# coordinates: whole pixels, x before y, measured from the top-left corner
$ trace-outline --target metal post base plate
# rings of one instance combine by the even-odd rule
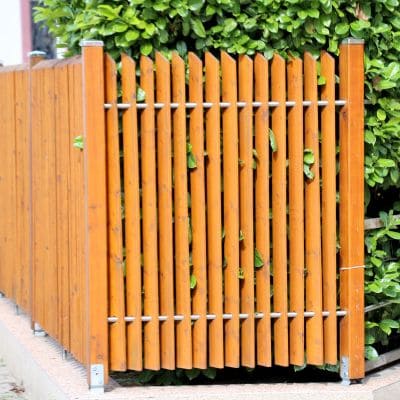
[[[39,337],[45,337],[47,334],[39,324],[35,322],[34,324],[34,328],[33,330],[34,336]]]

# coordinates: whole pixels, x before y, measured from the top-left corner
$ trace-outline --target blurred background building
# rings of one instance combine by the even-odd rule
[[[0,0],[0,59],[4,65],[8,65],[19,64],[27,61],[27,55],[30,51],[35,50],[45,51],[48,58],[54,58],[55,54],[55,48],[54,41],[49,35],[46,29],[32,22],[32,8],[36,5],[36,0]]]

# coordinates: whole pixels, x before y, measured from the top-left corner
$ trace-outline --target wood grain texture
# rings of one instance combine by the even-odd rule
[[[142,162],[141,166],[142,176],[142,200],[143,253],[144,267],[143,273],[144,287],[144,314],[150,316],[152,319],[144,325],[144,365],[145,369],[160,370],[160,362],[159,321],[158,322],[159,308],[158,250],[157,219],[156,164],[155,114],[154,107],[154,69],[153,62],[148,58],[143,56],[140,60],[140,67],[141,73],[140,84],[146,95],[147,108],[141,112],[141,142]]]
[[[238,93],[239,101],[243,101],[247,104],[239,111],[239,157],[243,164],[239,169],[239,180],[240,192],[239,196],[240,206],[240,230],[243,237],[240,243],[240,263],[243,273],[243,280],[241,281],[240,294],[241,312],[249,315],[241,324],[241,365],[249,367],[255,367],[255,332],[254,309],[254,217],[253,190],[253,160],[256,156],[253,153],[253,109],[252,105],[253,97],[253,63],[250,57],[246,56],[240,56],[238,65],[239,91]]]
[[[188,59],[189,71],[189,101],[197,104],[195,108],[190,112],[190,143],[192,146],[192,153],[196,161],[196,167],[190,170],[191,215],[192,241],[192,251],[193,273],[196,279],[196,285],[192,292],[192,314],[200,315],[200,319],[193,323],[193,367],[203,369],[207,368],[207,322],[206,318],[207,310],[207,264],[206,241],[205,179],[204,158],[204,133],[203,110],[203,86],[202,61],[193,53],[189,53]]]
[[[109,316],[117,317],[119,319],[109,326],[109,334],[110,348],[109,352],[110,362],[110,368],[115,371],[126,371],[126,338],[125,334],[126,330],[125,318],[125,293],[124,280],[123,257],[121,199],[120,149],[118,116],[117,103],[117,71],[115,62],[107,53],[104,58],[105,72],[105,101],[109,104],[111,104],[111,108],[106,111],[106,142],[107,172],[107,206],[108,228],[108,289],[109,293],[108,310]]]
[[[56,146],[56,190],[57,246],[58,288],[59,303],[58,308],[59,340],[65,349],[70,349],[70,304],[69,300],[70,286],[70,276],[69,272],[70,262],[69,241],[70,237],[69,230],[69,206],[70,176],[69,172],[70,164],[70,158],[69,149],[71,145],[69,134],[70,130],[70,118],[68,72],[69,59],[58,63],[55,69],[55,124]]]
[[[290,274],[289,279],[289,285],[290,311],[297,312],[297,316],[291,319],[289,324],[290,336],[290,363],[296,365],[303,365],[304,363],[304,292],[304,201],[303,144],[303,67],[301,59],[291,59],[288,64],[287,69],[288,91],[288,99],[295,102],[295,106],[289,109],[288,114],[288,127],[289,187],[289,267]]]
[[[313,178],[306,180],[305,187],[305,251],[306,279],[306,307],[307,311],[312,311],[316,314],[306,320],[306,343],[307,363],[317,365],[323,365],[323,337],[322,314],[322,272],[321,249],[321,229],[320,184],[319,140],[318,111],[317,66],[316,61],[310,53],[305,53],[304,58],[304,99],[312,102],[305,111],[305,148],[309,149],[312,153],[314,158],[314,162],[310,169],[313,174]]]
[[[340,270],[340,303],[341,309],[347,310],[347,315],[340,321],[340,358],[347,358],[349,363],[348,379],[357,379],[365,376],[365,366],[363,350],[364,346],[364,267],[364,215],[364,172],[363,168],[364,152],[364,112],[363,51],[363,44],[341,44],[339,63],[340,85],[340,97],[347,102],[340,112],[340,173],[339,177],[340,191],[340,268],[346,268],[360,266],[362,268]]]
[[[142,282],[141,249],[140,183],[139,162],[139,148],[138,125],[136,105],[136,66],[134,61],[124,53],[122,59],[122,102],[131,104],[130,108],[124,111],[122,118],[123,134],[123,161],[125,213],[126,283],[126,310],[128,315],[135,318],[133,322],[127,324],[127,368],[139,371],[143,369],[143,356],[142,323],[141,319],[142,311]]]
[[[254,81],[255,101],[261,102],[261,106],[255,111],[255,148],[257,153],[255,177],[255,238],[256,248],[263,260],[264,265],[256,270],[256,311],[265,314],[263,318],[256,321],[256,338],[257,364],[264,366],[271,366],[272,362],[271,337],[271,320],[269,315],[271,310],[270,297],[271,292],[270,283],[270,220],[269,216],[270,212],[270,180],[269,176],[270,152],[270,147],[267,132],[269,132],[269,111],[268,107],[269,89],[269,63],[264,57],[259,54],[255,56],[254,67],[255,83]]]
[[[273,302],[274,312],[278,312],[282,314],[274,323],[274,356],[275,364],[283,366],[287,366],[289,362],[288,341],[288,320],[287,315],[288,307],[287,288],[288,290],[287,273],[287,256],[286,207],[286,177],[286,107],[285,103],[286,99],[286,80],[285,61],[279,55],[275,55],[272,61],[271,68],[271,100],[279,102],[279,104],[272,112],[272,129],[276,142],[276,150],[272,154],[272,250],[273,276],[274,293]]]
[[[178,368],[183,368],[188,369],[192,368],[192,334],[191,323],[190,270],[189,246],[188,185],[186,138],[185,81],[185,65],[183,60],[179,57],[177,53],[173,53],[172,60],[172,96],[173,102],[178,103],[178,107],[173,113],[174,183],[174,210],[175,232],[175,280],[176,290],[175,294],[176,310],[177,315],[183,315],[184,319],[176,323],[176,363]]]
[[[86,224],[85,241],[86,286],[87,304],[87,330],[86,343],[87,365],[103,363],[106,383],[108,378],[108,332],[107,313],[108,309],[107,300],[107,229],[106,190],[106,148],[104,102],[104,79],[104,70],[103,51],[102,47],[91,47],[87,46],[83,49],[83,61],[82,65],[83,83],[84,137],[85,144],[84,148],[85,202],[85,220]],[[88,373],[90,387],[90,373]]]
[[[335,96],[335,59],[324,51],[321,56],[321,75],[325,78],[326,82],[321,89],[321,100],[327,100],[329,104],[321,110],[321,131],[322,141],[321,145],[322,181],[322,252],[323,278],[323,309],[330,312],[329,316],[324,319],[324,363],[335,365],[337,362],[337,320],[336,316],[337,300],[337,291],[336,242],[336,133]]]
[[[175,369],[175,323],[173,318],[174,314],[174,283],[173,226],[172,169],[172,148],[171,125],[171,112],[170,108],[171,96],[170,66],[168,60],[160,53],[156,53],[156,90],[157,102],[163,103],[164,107],[158,111],[157,118],[157,142],[158,186],[157,190],[158,196],[159,244],[160,304],[160,314],[168,317],[166,321],[162,322],[160,327],[161,341],[161,367],[167,369]]]
[[[219,73],[220,67],[219,62],[212,54],[207,52],[205,56],[205,100],[214,104],[206,113],[206,145],[207,153],[206,164],[207,186],[207,222],[208,276],[208,313],[216,315],[215,319],[209,322],[209,362],[211,367],[223,368],[224,364],[223,323],[223,267],[222,244],[222,217],[221,184],[221,144],[220,109],[219,105],[220,97],[220,80]]]
[[[231,104],[223,112],[223,193],[224,209],[223,213],[225,234],[224,245],[224,261],[226,265],[224,269],[224,312],[232,315],[232,319],[225,321],[225,365],[231,367],[238,367],[240,363],[240,335],[239,312],[240,308],[239,285],[239,265],[240,261],[239,250],[239,191],[238,166],[239,162],[238,133],[237,88],[237,80],[236,61],[226,53],[222,52],[221,56],[222,78],[222,100]]]
[[[0,79],[1,90],[0,99],[0,104],[2,108],[0,119],[2,130],[0,141],[1,147],[3,150],[2,160],[0,168],[0,191],[2,195],[0,197],[0,215],[1,219],[0,230],[0,263],[1,261],[0,289],[3,294],[10,298],[15,299],[15,286],[13,283],[13,276],[15,272],[15,262],[17,261],[15,253],[15,248],[17,244],[17,232],[15,224],[16,210],[16,187],[15,150],[16,146],[15,127],[15,87],[14,85],[15,73],[11,67],[1,68]]]
[[[30,150],[29,131],[30,127],[29,118],[29,110],[30,106],[29,97],[29,69],[25,66],[21,66],[16,68],[14,75],[15,77],[15,145],[16,191],[16,241],[17,245],[15,267],[16,267],[15,282],[15,301],[25,312],[30,313],[30,269],[31,255],[29,243],[30,239],[30,166],[29,158]]]

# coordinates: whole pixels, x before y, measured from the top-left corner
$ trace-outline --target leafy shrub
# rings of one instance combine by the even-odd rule
[[[262,52],[269,59],[275,50],[284,55],[297,55],[307,50],[317,55],[322,48],[337,54],[339,44],[343,38],[350,36],[365,39],[366,97],[371,103],[367,108],[365,141],[367,145],[365,176],[373,198],[377,199],[377,194],[389,187],[399,187],[400,131],[397,127],[400,119],[400,105],[396,100],[399,96],[400,66],[398,55],[400,48],[400,13],[398,0],[259,0],[255,1],[245,0],[123,0],[116,2],[112,0],[39,0],[39,5],[36,9],[35,20],[44,22],[71,54],[80,52],[79,43],[81,39],[103,38],[105,45],[105,50],[117,58],[122,50],[136,58],[140,54],[151,55],[155,48],[167,54],[176,49],[183,57],[189,50],[200,54],[207,50],[222,49],[235,54]]]
[[[386,307],[371,311],[368,315],[368,320],[366,323],[366,358],[373,359],[378,356],[375,346],[387,346],[389,343],[389,338],[393,332],[399,332],[400,306],[400,249],[396,241],[400,240],[400,233],[398,229],[400,225],[400,218],[393,215],[392,210],[388,213],[384,212],[380,212],[380,218],[384,225],[383,227],[375,230],[369,231],[366,236],[365,240],[367,252],[365,280],[365,287],[366,303],[370,305],[378,304],[382,302],[387,302]],[[396,202],[396,210],[400,204]]]

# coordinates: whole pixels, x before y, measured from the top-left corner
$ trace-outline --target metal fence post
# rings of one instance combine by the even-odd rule
[[[88,380],[90,389],[102,392],[108,377],[108,347],[107,296],[107,228],[106,205],[106,159],[105,136],[104,83],[103,41],[81,41],[83,62],[84,152],[85,208],[85,254],[87,307],[86,311],[87,327],[87,358]]]
[[[350,38],[343,41],[340,48],[339,68],[340,72],[340,98],[346,101],[346,105],[342,109],[340,113],[340,259],[340,307],[348,312],[340,323],[340,344],[341,376],[344,383],[350,383],[351,380],[363,378],[365,374],[364,349],[364,66],[363,62],[364,52],[364,40]]]

